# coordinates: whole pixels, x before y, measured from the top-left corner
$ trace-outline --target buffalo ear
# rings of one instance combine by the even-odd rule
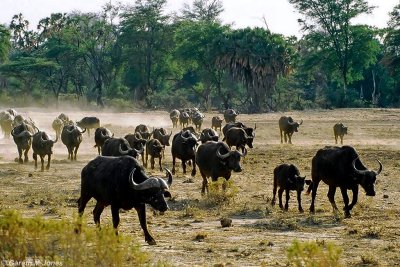
[[[312,181],[308,179],[306,179],[305,182],[307,185],[310,185]]]
[[[164,197],[172,198],[170,197],[172,197],[170,192],[169,191],[165,191],[164,193]]]

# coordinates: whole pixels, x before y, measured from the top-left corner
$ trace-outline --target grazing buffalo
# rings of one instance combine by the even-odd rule
[[[178,123],[180,114],[180,111],[175,109],[170,112],[170,118],[173,124],[173,128],[178,127]]]
[[[95,117],[85,117],[78,121],[77,120],[76,125],[81,128],[87,129],[88,135],[89,137],[90,135],[90,129],[95,129],[100,127],[100,122],[99,118]]]
[[[145,240],[149,245],[155,245],[156,242],[147,229],[146,214],[146,204],[150,205],[156,210],[164,212],[169,208],[164,197],[171,197],[169,190],[173,180],[172,175],[166,168],[168,179],[167,183],[163,178],[151,177],[151,178],[146,175],[142,166],[133,158],[129,156],[117,157],[109,157],[99,156],[91,161],[82,169],[81,176],[81,194],[78,203],[78,211],[80,216],[82,216],[87,203],[93,197],[97,202],[93,211],[94,221],[96,225],[100,225],[100,216],[106,206],[111,205],[111,210],[113,226],[116,230],[120,221],[119,213],[120,209],[129,210],[133,208],[137,211],[139,220],[141,227],[144,232]]]
[[[111,137],[106,140],[102,148],[102,155],[105,156],[123,156],[127,155],[136,158],[143,152],[143,148],[142,150],[137,150],[131,147],[128,141],[124,138],[113,138]]]
[[[193,113],[191,117],[192,119],[193,124],[195,125],[196,131],[200,131],[201,129],[202,123],[203,125],[203,120],[205,116],[201,113],[200,112],[196,112],[194,113]]]
[[[248,136],[252,136],[254,139],[255,135],[255,131],[257,128],[257,127],[256,123],[254,128],[250,127],[248,127],[241,122],[230,122],[232,123],[227,123],[222,129],[223,134],[224,136],[223,141],[227,140],[226,139],[226,134],[229,129],[233,127],[236,127],[241,128],[245,131]]]
[[[21,163],[28,162],[28,153],[31,147],[33,133],[34,133],[32,129],[24,122],[22,122],[22,123],[12,129],[14,130],[10,131],[14,141],[17,146],[17,148],[19,156],[18,162]],[[22,160],[22,154],[24,154],[24,160]]]
[[[343,138],[346,133],[347,135],[348,129],[348,127],[345,127],[342,123],[338,123],[334,125],[333,130],[334,130],[335,142],[337,145],[338,141],[338,137],[340,137],[341,143],[342,145],[343,143]]]
[[[208,141],[218,141],[219,137],[216,131],[212,129],[208,128],[204,128],[206,129],[203,129],[200,135],[200,136],[199,140],[203,143],[207,142]]]
[[[148,157],[150,154],[151,169],[154,169],[155,162],[154,158],[158,158],[159,160],[159,167],[161,172],[162,170],[162,166],[161,164],[163,156],[163,152],[164,148],[160,141],[156,139],[150,139],[146,144],[146,150],[145,154],[146,154],[145,166],[147,169],[148,163]]]
[[[235,122],[236,120],[236,116],[237,118],[238,114],[234,109],[228,109],[224,111],[224,118],[226,123]]]
[[[328,195],[329,200],[335,212],[337,208],[334,198],[337,186],[339,187],[343,196],[345,217],[350,217],[350,211],[357,202],[359,185],[365,190],[367,196],[375,196],[374,184],[375,184],[377,175],[379,175],[382,170],[382,163],[378,159],[379,166],[379,171],[368,170],[359,159],[359,156],[353,147],[347,146],[340,147],[332,146],[328,146],[317,151],[312,160],[312,168],[311,172],[312,176],[312,182],[307,191],[309,194],[312,190],[312,200],[310,210],[313,214],[315,210],[314,204],[318,186],[321,180],[329,186]],[[347,190],[352,190],[353,196],[353,200],[349,206],[349,198],[347,194]]]
[[[134,134],[127,134],[124,138],[127,140],[131,147],[139,151],[142,151],[141,155],[143,166],[144,164],[144,150],[147,140],[148,139],[144,139],[139,132],[135,132]]]
[[[179,117],[179,121],[182,129],[183,128],[186,126],[184,125],[188,126],[189,125],[189,121],[190,117],[188,113],[186,112],[181,112]]]
[[[101,155],[101,151],[105,141],[114,136],[114,134],[112,134],[110,130],[104,127],[100,127],[95,130],[95,135],[94,137],[95,143],[94,147],[97,147],[98,151],[98,154]]]
[[[312,180],[305,180],[305,177],[301,177],[299,171],[297,167],[291,164],[281,164],[274,169],[273,194],[272,205],[275,205],[277,188],[279,187],[278,193],[279,201],[279,207],[282,209],[288,210],[288,204],[290,197],[290,191],[292,190],[297,192],[298,209],[301,213],[304,211],[301,204],[301,193],[304,189],[304,184],[310,185]],[[283,207],[282,202],[282,195],[285,190],[286,192],[286,200],[285,207]]]
[[[48,133],[42,132],[44,131],[39,131],[33,135],[32,141],[33,157],[33,158],[35,162],[35,169],[37,169],[37,156],[38,154],[41,160],[41,171],[44,171],[44,157],[47,156],[48,158],[48,162],[46,168],[47,171],[50,168],[51,156],[53,153],[52,149],[54,144],[58,141],[58,137],[57,135],[56,140],[51,140],[47,134]]]
[[[77,160],[77,152],[82,141],[82,134],[86,131],[86,127],[82,132],[77,126],[73,125],[65,125],[61,133],[61,139],[64,145],[67,147],[68,151],[68,159],[75,160]]]
[[[14,118],[14,116],[10,114],[6,111],[2,111],[1,113],[0,111],[0,127],[4,134],[4,138],[9,138],[11,135],[12,125]]]
[[[136,133],[140,133],[141,137],[144,139],[149,140],[151,136],[153,133],[154,132],[150,132],[148,127],[146,125],[142,124],[141,124],[137,126],[136,125],[135,132]]]
[[[221,130],[223,119],[222,120],[219,116],[216,116],[212,117],[212,124],[211,128],[217,130],[219,128],[220,133],[221,131]]]
[[[191,174],[194,177],[196,173],[195,154],[196,149],[197,145],[197,138],[189,131],[182,131],[174,135],[172,143],[171,151],[173,160],[173,166],[172,173],[175,174],[175,168],[176,158],[181,159],[182,163],[183,173],[186,174],[186,161],[193,161],[193,168]]]
[[[281,143],[283,143],[283,136],[286,144],[289,140],[289,144],[292,144],[291,139],[292,136],[294,132],[298,132],[298,130],[299,126],[303,123],[303,119],[299,124],[298,122],[294,122],[292,118],[290,117],[282,116],[279,120],[280,135],[281,139]]]
[[[226,142],[230,148],[233,146],[235,146],[237,150],[241,147],[243,153],[246,144],[250,147],[248,148],[253,148],[253,141],[254,137],[252,136],[248,136],[244,129],[242,128],[235,127],[231,127],[226,133],[225,137],[226,141]]]
[[[248,150],[245,150],[243,154],[238,151],[231,151],[227,145],[222,142],[218,142],[210,141],[200,145],[197,151],[196,156],[196,162],[199,168],[199,170],[203,179],[202,188],[202,195],[207,191],[208,193],[208,182],[207,178],[211,177],[212,181],[217,181],[220,176],[228,180],[230,179],[232,170],[235,172],[241,172],[242,170],[240,163],[240,158],[245,156]]]

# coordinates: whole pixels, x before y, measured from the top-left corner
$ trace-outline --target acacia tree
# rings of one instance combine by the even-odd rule
[[[349,82],[349,71],[351,67],[350,63],[352,42],[351,37],[354,29],[351,25],[351,20],[362,14],[367,14],[371,12],[373,8],[364,0],[339,0],[335,1],[329,0],[289,0],[304,18],[298,20],[301,25],[304,32],[317,36],[315,40],[320,40],[319,47],[325,50],[330,50],[334,52],[333,62],[340,75],[343,86],[343,100],[346,100],[347,89]],[[357,43],[357,40],[352,41]]]
[[[186,20],[198,21],[209,22],[215,22],[220,23],[219,15],[224,11],[222,1],[220,0],[194,0],[192,4],[184,3],[181,13],[182,13],[180,18]]]

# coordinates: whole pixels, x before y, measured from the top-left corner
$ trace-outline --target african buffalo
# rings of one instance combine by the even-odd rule
[[[28,154],[30,147],[31,149],[32,137],[34,132],[33,131],[25,122],[22,122],[22,123],[12,129],[14,130],[10,131],[14,141],[17,146],[17,148],[19,156],[18,162],[21,163],[28,162]],[[22,160],[22,154],[24,154],[24,160]]]
[[[217,130],[219,128],[220,133],[221,131],[221,130],[223,119],[222,120],[219,116],[216,116],[212,117],[212,124],[211,128]]]
[[[248,136],[245,131],[244,129],[236,127],[231,127],[226,133],[225,137],[227,145],[231,148],[233,146],[237,147],[235,148],[237,149],[241,148],[243,153],[246,144],[250,147],[248,148],[253,148],[253,141],[254,137],[252,136]]]
[[[241,172],[242,170],[240,163],[240,157],[244,157],[248,151],[245,149],[243,154],[238,151],[231,151],[227,145],[223,142],[219,142],[209,141],[199,146],[196,155],[196,162],[199,168],[199,170],[203,179],[202,188],[202,195],[207,191],[208,193],[208,182],[207,178],[211,177],[212,181],[217,181],[220,176],[228,180],[230,179],[232,170],[235,172]]]
[[[172,130],[169,135],[164,128],[155,128],[153,131],[153,137],[158,140],[160,141],[160,142],[163,146],[165,149],[165,146],[170,146],[169,140],[172,134]]]
[[[174,135],[172,143],[171,151],[173,160],[173,166],[172,173],[175,174],[175,168],[176,158],[181,159],[182,163],[183,173],[186,174],[186,161],[193,161],[193,168],[191,174],[194,177],[196,173],[195,154],[197,143],[197,138],[189,131],[181,131]]]
[[[278,193],[279,201],[279,207],[282,209],[288,210],[288,204],[290,197],[290,190],[296,191],[297,195],[298,206],[298,210],[302,212],[304,211],[301,205],[301,193],[304,189],[305,182],[307,185],[311,184],[311,180],[305,180],[305,177],[301,177],[298,168],[292,164],[281,164],[274,169],[273,194],[273,198],[271,204],[275,206],[277,188],[279,187]],[[285,190],[286,192],[286,200],[285,207],[283,207],[282,202],[282,195]]]
[[[100,127],[100,122],[99,118],[95,117],[85,117],[78,121],[77,120],[76,125],[81,128],[87,129],[88,135],[89,137],[90,135],[90,129],[95,129]]]
[[[174,109],[174,111],[173,109],[170,113],[170,118],[173,124],[173,128],[178,127],[178,123],[180,114],[179,110]]]
[[[4,134],[4,138],[9,138],[11,134],[13,120],[14,118],[12,115],[5,111],[1,111],[3,112],[0,112],[0,127]]]
[[[226,139],[226,134],[229,129],[233,127],[236,127],[241,128],[245,131],[248,136],[252,136],[254,139],[255,135],[255,131],[257,128],[257,127],[256,123],[254,128],[250,127],[248,127],[241,122],[229,122],[231,123],[227,123],[222,129],[222,130],[224,136],[223,141],[227,140]]]
[[[202,124],[203,122],[203,118],[205,117],[202,113],[198,112],[194,112],[196,113],[193,113],[192,118],[191,116],[193,124],[195,125],[196,131],[200,131],[201,129]]]
[[[169,208],[164,197],[172,197],[168,190],[171,185],[173,180],[172,175],[168,169],[166,169],[168,180],[166,183],[162,178],[154,177],[148,177],[144,171],[143,167],[133,158],[129,156],[115,157],[109,157],[99,156],[91,161],[82,169],[81,176],[81,194],[78,203],[78,208],[79,216],[82,216],[87,203],[93,197],[97,202],[93,211],[94,221],[96,225],[100,225],[100,216],[106,206],[111,205],[113,226],[116,230],[120,222],[119,209],[129,210],[133,208],[137,211],[139,220],[141,227],[144,232],[145,240],[149,245],[155,245],[156,242],[147,229],[146,214],[146,204],[150,205],[156,210],[163,212]]]
[[[64,145],[67,147],[68,151],[68,159],[75,160],[77,160],[77,152],[82,141],[82,133],[86,132],[86,127],[82,132],[77,126],[73,125],[65,125],[61,133],[61,139]]]
[[[224,111],[224,118],[226,123],[235,122],[236,120],[236,116],[237,118],[238,114],[234,109],[228,109]]]
[[[182,128],[186,127],[185,126],[185,125],[188,126],[190,117],[188,113],[186,112],[181,112],[179,117],[179,121]]]
[[[342,123],[338,123],[334,125],[333,130],[334,130],[335,142],[337,145],[338,141],[338,137],[340,137],[341,143],[342,145],[343,143],[343,138],[346,133],[347,135],[348,129],[348,127],[345,127]]]
[[[315,210],[314,206],[318,185],[321,180],[329,186],[328,195],[329,200],[335,212],[337,208],[334,198],[337,186],[339,187],[343,196],[345,217],[350,217],[350,211],[357,202],[359,185],[365,190],[367,196],[375,196],[374,184],[375,184],[377,175],[379,175],[382,170],[382,163],[378,159],[379,166],[379,171],[368,170],[359,159],[359,156],[353,147],[347,146],[340,147],[332,146],[328,146],[317,151],[312,160],[312,167],[311,171],[312,177],[312,182],[307,191],[309,194],[312,190],[312,200],[310,210],[313,214]],[[352,190],[353,196],[353,200],[349,206],[349,198],[347,194],[347,190]]]
[[[147,140],[148,139],[144,139],[139,132],[135,132],[134,134],[128,134],[123,137],[127,140],[131,147],[139,151],[142,151],[141,155],[143,166],[144,164],[144,150]]]
[[[199,140],[203,143],[207,142],[208,141],[218,141],[219,137],[216,131],[212,129],[208,128],[204,128],[206,129],[203,129],[200,135],[200,136]]]
[[[153,133],[154,132],[150,132],[148,127],[146,125],[142,124],[141,124],[137,126],[136,125],[135,132],[141,133],[140,134],[143,139],[149,140],[151,136]]]
[[[110,130],[104,127],[100,127],[95,130],[95,134],[94,139],[95,143],[94,147],[97,147],[98,151],[98,154],[101,155],[102,146],[103,146],[106,140],[114,136],[114,134],[112,134]]]
[[[124,138],[113,138],[111,137],[106,140],[103,145],[102,150],[102,155],[105,156],[122,156],[127,155],[136,158],[143,152],[143,148],[142,150],[137,150],[131,147],[128,141]]]
[[[158,158],[159,159],[159,163],[160,171],[162,171],[162,167],[161,164],[163,156],[163,152],[164,148],[160,141],[156,139],[152,139],[146,142],[146,150],[145,154],[146,154],[145,166],[147,169],[148,163],[148,157],[150,154],[151,169],[154,169],[155,162],[154,158]]]
[[[289,140],[289,144],[292,144],[291,139],[292,136],[294,132],[298,132],[298,130],[299,126],[303,123],[303,119],[299,124],[298,122],[294,122],[292,118],[290,117],[282,116],[279,120],[280,135],[281,139],[281,143],[283,143],[283,136],[286,144]],[[288,136],[288,140],[287,139]]]
[[[59,138],[60,138],[62,129],[63,129],[64,123],[64,121],[59,118],[55,118],[52,123],[52,127],[55,132],[56,137]]]
[[[51,156],[53,153],[52,149],[54,144],[58,141],[58,137],[57,135],[56,140],[51,140],[47,134],[48,133],[42,132],[44,131],[39,131],[33,135],[32,142],[33,158],[35,162],[35,169],[37,169],[37,156],[38,154],[41,160],[41,171],[44,171],[44,158],[47,154],[48,160],[48,164],[47,162],[46,170],[49,170],[51,160]]]

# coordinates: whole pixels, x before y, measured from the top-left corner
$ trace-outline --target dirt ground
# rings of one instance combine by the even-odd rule
[[[399,177],[400,139],[400,110],[390,109],[342,109],[249,115],[241,114],[237,119],[249,126],[257,125],[254,149],[249,149],[248,154],[242,163],[243,172],[232,174],[233,187],[237,192],[224,204],[215,204],[209,198],[201,196],[201,178],[199,172],[191,181],[189,172],[184,176],[179,165],[171,191],[173,198],[169,203],[170,209],[163,215],[156,215],[148,209],[149,228],[157,242],[155,246],[146,245],[135,211],[121,211],[120,232],[133,236],[155,262],[159,260],[175,266],[210,266],[214,265],[253,266],[286,266],[288,262],[286,252],[293,240],[331,242],[343,249],[341,263],[345,266],[363,266],[368,263],[372,266],[400,266],[400,182]],[[383,163],[383,170],[378,178],[375,197],[367,197],[360,188],[359,201],[353,210],[351,219],[344,219],[342,212],[334,214],[326,196],[328,187],[321,182],[316,200],[316,215],[309,215],[310,196],[302,195],[304,213],[298,213],[295,194],[291,195],[288,212],[282,212],[278,206],[271,207],[273,169],[283,162],[296,164],[302,174],[310,178],[311,160],[318,149],[328,145],[334,145],[333,125],[341,121],[350,129],[344,140],[344,144],[354,146],[363,162],[371,169],[378,169],[377,158]],[[17,157],[17,149],[12,139],[0,138],[0,210],[17,209],[25,216],[42,215],[50,219],[73,218],[77,215],[77,201],[80,191],[80,171],[87,162],[97,156],[92,132],[90,137],[86,134],[79,150],[77,163],[67,160],[67,150],[60,140],[55,146],[50,171],[34,170],[31,151],[29,164],[20,165],[13,160]],[[141,113],[120,113],[70,110],[65,112],[74,121],[86,116],[99,116],[102,125],[109,128],[118,137],[133,132],[136,125],[143,123],[151,127],[163,127],[176,133],[178,129],[173,129],[167,112],[157,111]],[[281,115],[289,115],[304,122],[293,136],[293,145],[280,144],[278,120]],[[19,108],[20,114],[31,117],[39,127],[54,136],[51,126],[52,120],[61,112],[28,108]],[[95,203],[92,199],[86,208],[84,217],[90,227],[94,227],[91,212]],[[108,207],[102,215],[102,224],[111,224],[111,213]],[[233,219],[233,227],[222,228],[219,221],[224,217]],[[164,166],[172,168],[170,147],[166,148]],[[213,114],[207,113],[203,127],[210,127]],[[338,189],[336,199],[339,209],[343,206],[341,195]],[[165,175],[157,170],[148,170],[149,174]]]

